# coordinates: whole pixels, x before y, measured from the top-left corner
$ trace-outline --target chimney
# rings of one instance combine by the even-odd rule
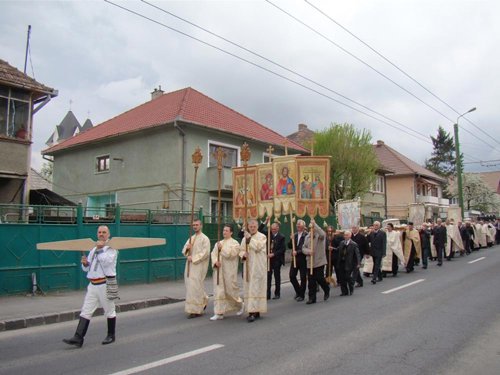
[[[308,128],[306,124],[298,124],[298,128],[299,132],[306,131]]]
[[[384,141],[381,140],[377,140],[377,147],[380,147],[384,145],[385,144]]]
[[[156,87],[151,93],[151,100],[157,99],[157,98],[162,96],[164,92],[161,88],[161,86],[160,84],[158,90]]]

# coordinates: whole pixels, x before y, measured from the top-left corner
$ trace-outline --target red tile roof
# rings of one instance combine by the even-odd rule
[[[446,180],[433,172],[423,167],[387,145],[382,141],[377,141],[377,145],[374,145],[374,150],[381,165],[385,168],[394,172],[392,176],[403,175],[413,175],[417,174],[426,177],[442,182]]]
[[[44,85],[15,68],[5,61],[0,58],[0,84],[2,84],[11,87],[16,87],[25,89],[29,91],[45,94],[49,94],[52,96],[57,96],[57,90]]]
[[[43,151],[42,154],[52,154],[58,151],[89,143],[96,142],[129,133],[137,132],[146,129],[173,123],[176,118],[180,121],[221,131],[264,143],[282,146],[286,138],[274,131],[225,106],[192,88],[188,88],[164,94],[156,98],[102,123],[92,128]],[[308,150],[293,142],[288,141],[288,147],[301,152],[308,152]]]

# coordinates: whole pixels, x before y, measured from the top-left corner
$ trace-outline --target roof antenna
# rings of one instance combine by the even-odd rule
[[[31,29],[31,25],[28,25],[27,37],[26,48],[25,57],[24,70],[24,74],[26,74],[27,64],[28,55],[29,49],[30,37]]]

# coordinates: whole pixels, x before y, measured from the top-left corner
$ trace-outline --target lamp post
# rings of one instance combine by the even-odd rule
[[[474,107],[469,110],[458,117],[456,122],[454,125],[454,135],[456,159],[456,167],[458,187],[458,191],[459,205],[461,210],[461,214],[462,220],[464,217],[464,203],[463,198],[462,175],[462,166],[461,159],[459,142],[458,127],[458,122],[460,118],[467,114],[476,110],[476,107]]]

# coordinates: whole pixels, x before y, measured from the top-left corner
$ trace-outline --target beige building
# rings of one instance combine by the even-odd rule
[[[386,176],[387,217],[405,219],[408,217],[408,206],[411,204],[420,203],[425,205],[425,212],[426,219],[441,217],[445,217],[449,204],[449,200],[444,198],[442,194],[442,185],[446,180],[430,171],[385,144],[380,139],[374,147],[375,152],[383,168],[393,171],[395,173]]]

